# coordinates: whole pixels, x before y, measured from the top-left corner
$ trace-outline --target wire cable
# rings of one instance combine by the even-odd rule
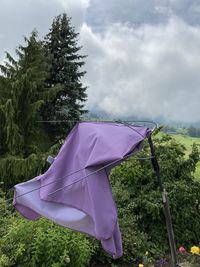
[[[104,166],[81,178],[76,181],[75,181],[69,185],[67,185],[52,192],[49,195],[53,194],[59,191],[60,191],[65,188],[81,181],[94,174],[99,172],[100,171],[109,167],[121,161],[123,162],[125,160],[133,156],[132,154],[129,154],[127,155],[121,159],[117,159],[117,160],[111,162]],[[22,194],[15,197],[16,199],[28,194],[29,194],[33,192],[57,182],[60,180],[64,180],[63,179],[71,176],[79,172],[80,171],[85,169],[85,167],[74,172],[57,179],[57,180],[49,182],[49,183],[42,185],[39,187],[32,190],[26,192]],[[152,159],[152,156],[147,157],[139,158],[135,157],[134,159],[137,160],[147,160]],[[13,200],[13,199],[14,198],[11,198],[5,201],[9,202]]]

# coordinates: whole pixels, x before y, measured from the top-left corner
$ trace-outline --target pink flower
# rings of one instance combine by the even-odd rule
[[[182,254],[184,254],[186,250],[185,249],[184,247],[180,247],[179,249],[179,253]]]

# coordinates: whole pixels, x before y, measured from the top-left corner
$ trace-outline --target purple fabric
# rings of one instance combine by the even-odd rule
[[[15,192],[14,205],[17,210],[28,219],[34,220],[41,216],[46,216],[54,221],[67,227],[87,233],[95,237],[101,241],[103,248],[115,258],[122,257],[122,247],[121,236],[118,224],[116,206],[112,196],[108,176],[111,169],[115,164],[99,171],[98,169],[117,160],[122,161],[125,156],[136,152],[141,148],[141,144],[151,131],[147,127],[125,125],[120,123],[86,122],[81,122],[76,124],[68,136],[53,163],[45,173],[25,183],[15,186]],[[63,215],[63,211],[58,214],[59,209],[52,206],[44,206],[40,203],[51,205],[60,205],[61,208],[70,207],[78,211],[80,216],[78,225],[73,226],[71,222],[66,226],[64,222],[59,221],[59,216]],[[37,196],[35,194],[34,199],[40,198],[39,202],[40,209],[31,204],[26,203],[29,202],[28,193],[23,201],[15,197],[25,192],[32,188],[32,183],[39,183],[41,187]],[[50,207],[51,211],[48,216],[48,207]],[[52,194],[56,189],[58,192]]]

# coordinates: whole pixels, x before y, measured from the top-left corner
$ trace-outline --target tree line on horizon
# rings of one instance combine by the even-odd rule
[[[200,137],[200,128],[199,128],[192,127],[188,128],[188,135],[192,137]]]

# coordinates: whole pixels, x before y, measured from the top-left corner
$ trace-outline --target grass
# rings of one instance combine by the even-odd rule
[[[200,138],[190,137],[189,135],[179,134],[172,134],[173,138],[177,141],[182,144],[186,147],[186,156],[187,156],[191,153],[192,147],[192,146],[194,143],[198,145],[200,150]],[[194,174],[195,178],[200,181],[200,160],[197,164],[197,166],[196,170]]]
[[[174,139],[180,143],[182,143],[186,148],[186,155],[187,155],[191,152],[193,143],[194,143],[200,146],[200,138],[191,137],[187,135],[179,134],[174,134],[172,135]]]

